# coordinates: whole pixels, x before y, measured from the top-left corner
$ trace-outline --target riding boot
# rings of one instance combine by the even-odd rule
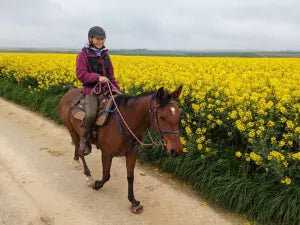
[[[89,129],[82,127],[80,129],[80,144],[79,148],[78,153],[80,156],[84,156],[90,154],[91,152],[92,147],[90,141],[91,132],[90,129]]]

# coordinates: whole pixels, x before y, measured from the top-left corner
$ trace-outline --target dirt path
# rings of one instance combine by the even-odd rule
[[[209,206],[202,206],[203,200],[189,189],[184,187],[149,169],[137,165],[135,172],[135,195],[145,208],[141,215],[135,215],[130,212],[127,197],[127,184],[125,164],[124,158],[114,158],[113,161],[110,181],[99,191],[95,191],[87,187],[85,183],[85,176],[79,165],[73,161],[73,147],[69,136],[65,128],[22,108],[0,98],[0,224],[12,224],[21,225],[44,224],[71,225],[82,224],[86,225],[95,224],[156,224],[175,224],[216,225],[236,225],[245,224],[239,216],[226,214]],[[93,153],[86,158],[94,178],[100,178],[101,172],[101,153],[94,148]]]

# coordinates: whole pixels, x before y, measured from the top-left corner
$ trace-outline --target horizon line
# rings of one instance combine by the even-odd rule
[[[255,49],[161,49],[141,48],[112,48],[108,50],[115,51],[113,50],[130,51],[172,51],[193,52],[300,52],[300,49],[287,49],[275,50]],[[70,50],[77,51],[82,49],[80,48],[70,48],[50,47],[0,47],[0,50],[20,50],[25,49],[46,50],[57,50],[66,51]]]

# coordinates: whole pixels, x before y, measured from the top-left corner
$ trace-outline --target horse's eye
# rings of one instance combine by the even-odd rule
[[[160,119],[165,121],[166,119],[166,117],[164,116],[160,116]]]

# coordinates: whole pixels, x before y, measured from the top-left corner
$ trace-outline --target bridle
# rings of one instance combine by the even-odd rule
[[[151,123],[151,119],[153,121],[158,132],[160,136],[161,142],[164,142],[163,135],[164,134],[179,134],[179,130],[170,130],[161,128],[158,121],[158,117],[157,108],[160,106],[156,104],[155,103],[155,108],[153,109],[152,110],[151,103],[154,99],[156,97],[156,93],[149,97],[148,106],[148,110],[150,121]],[[167,104],[171,104],[175,102],[176,101],[172,100]]]

